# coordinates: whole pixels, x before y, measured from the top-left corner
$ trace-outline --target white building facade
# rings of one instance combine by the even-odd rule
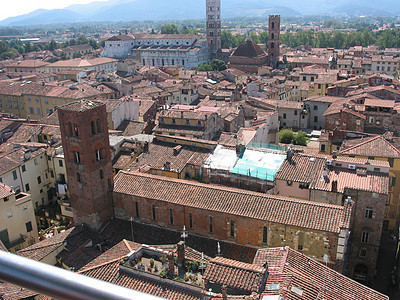
[[[220,0],[206,0],[206,29],[207,27],[206,39],[202,40],[197,35],[189,34],[127,34],[114,36],[105,41],[105,47],[102,56],[112,58],[125,59],[130,58],[139,61],[141,65],[159,67],[175,65],[181,65],[186,69],[190,69],[199,65],[209,63],[211,59],[215,58],[218,52],[221,48],[221,5]]]
[[[108,57],[124,59],[129,58],[139,61],[142,66],[152,66],[159,67],[175,65],[182,65],[186,69],[190,69],[199,65],[210,62],[210,53],[206,39],[201,41],[197,35],[187,34],[136,34],[132,35],[115,36],[105,42],[105,47],[102,55]]]

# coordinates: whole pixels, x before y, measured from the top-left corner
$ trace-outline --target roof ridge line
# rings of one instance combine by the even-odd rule
[[[76,273],[81,274],[83,273],[94,269],[99,268],[108,264],[114,263],[114,262],[118,261],[123,258],[127,256],[125,255],[122,256],[114,259],[113,259],[109,261],[105,262],[102,263],[85,269],[81,270],[80,270]],[[83,266],[82,268],[84,268]]]

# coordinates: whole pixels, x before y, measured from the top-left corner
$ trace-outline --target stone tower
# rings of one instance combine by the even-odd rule
[[[274,68],[276,68],[279,60],[280,52],[280,15],[270,15],[269,18],[269,36],[268,57],[268,61],[270,66]]]
[[[206,22],[207,36],[208,46],[210,50],[212,60],[216,57],[217,52],[221,49],[221,0],[206,0],[206,18],[207,18]]]
[[[106,109],[106,105],[100,102],[88,100],[82,100],[62,106],[58,109],[58,113],[68,181],[68,187],[70,191],[70,201],[73,211],[75,224],[80,224],[85,223],[94,229],[98,229],[113,216],[112,196],[113,178]]]

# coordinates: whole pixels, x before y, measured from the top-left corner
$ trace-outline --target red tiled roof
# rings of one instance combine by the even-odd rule
[[[114,280],[115,284],[119,285],[142,292],[154,295],[163,298],[177,300],[182,299],[189,300],[202,299],[205,297],[200,293],[196,293],[185,289],[178,286],[169,285],[164,283],[154,281],[146,278],[142,278],[136,277],[132,274],[131,274],[121,272],[117,274]]]
[[[31,299],[35,299],[36,296],[38,296],[38,293],[20,287],[15,285],[3,282],[0,282],[0,295],[2,300],[10,300]]]
[[[331,191],[332,187],[332,181],[338,181],[337,191],[343,194],[346,188],[357,190],[367,191],[372,192],[383,194],[388,194],[389,182],[389,176],[381,173],[373,172],[365,172],[365,175],[359,175],[356,170],[352,170],[340,168],[335,168],[332,170],[327,169],[327,177],[329,178],[329,182],[325,181],[322,176],[322,171],[316,176],[313,188],[326,191]]]
[[[250,264],[240,262],[221,257],[217,257],[211,260],[203,276],[203,279],[222,285],[226,285],[233,288],[253,292],[260,292],[260,289],[263,288],[264,277],[267,270],[266,268]]]
[[[232,55],[232,56],[251,57],[255,57],[264,56],[266,55],[265,51],[261,49],[261,47],[257,45],[254,41],[248,40],[246,41],[245,41],[236,49]]]
[[[211,153],[211,151],[207,149],[184,145],[180,149],[178,153],[174,150],[177,145],[169,143],[154,141],[153,143],[149,144],[149,148],[147,152],[143,153],[139,156],[135,162],[131,163],[129,167],[132,169],[136,169],[141,166],[146,165],[150,166],[153,169],[162,170],[167,162],[171,163],[170,164],[170,170],[178,173],[182,172],[187,164],[190,164],[200,166],[208,157]]]
[[[395,105],[395,101],[393,100],[388,100],[376,99],[366,98],[364,104],[366,106],[383,107],[389,108],[393,108]]]
[[[66,60],[61,60],[48,65],[47,67],[49,68],[66,67],[76,68],[92,67],[98,65],[104,64],[106,63],[117,62],[117,60],[115,59],[104,57],[99,57],[101,58],[87,59],[83,59],[79,58]]]
[[[96,107],[101,107],[99,106],[106,105],[101,102],[92,100],[80,100],[68,104],[62,105],[64,106],[59,107],[59,110],[73,111],[79,112],[83,112],[92,109]]]
[[[14,62],[6,66],[6,67],[11,68],[17,67],[18,68],[29,68],[33,67],[34,68],[38,68],[43,67],[49,64],[49,63],[41,61],[42,60],[21,60],[23,61]]]
[[[283,163],[276,174],[274,179],[280,180],[291,181],[303,183],[309,183],[313,182],[316,175],[320,173],[323,169],[325,165],[325,160],[322,158],[317,158],[313,156],[305,155],[293,155],[291,163],[287,158]]]
[[[366,171],[364,175],[359,175],[356,170],[334,167],[326,170],[330,182],[326,182],[323,178],[323,172],[326,166],[326,162],[325,158],[298,154],[300,155],[294,155],[291,163],[286,159],[276,174],[275,179],[281,180],[292,181],[309,184],[310,188],[327,191],[331,191],[332,185],[332,181],[336,180],[338,182],[337,191],[343,193],[345,188],[387,194],[388,190],[389,178],[387,174],[375,172]],[[338,157],[335,161],[348,161],[344,158]],[[377,162],[374,160],[367,160],[373,162]],[[388,167],[385,163],[383,166]]]
[[[339,232],[341,226],[346,226],[343,222],[346,213],[344,207],[340,206],[318,203],[291,198],[271,195],[231,188],[222,187],[151,175],[130,172],[120,171],[115,179],[114,192],[124,194],[167,202],[202,209],[252,218],[261,220],[324,231],[333,232]]]
[[[136,276],[132,274],[127,274],[119,270],[120,263],[120,259],[127,256],[132,250],[137,250],[141,245],[136,243],[124,240],[82,268],[79,272],[80,274],[126,287],[157,296],[169,299],[199,299],[201,295],[186,290],[182,288],[145,278]]]
[[[266,288],[263,295],[274,295],[278,294],[287,299],[317,299],[318,294],[321,299],[332,300],[336,299],[357,300],[361,299],[378,300],[387,300],[390,298],[382,294],[353,280],[310,258],[288,247],[281,248],[259,249],[253,263],[262,267],[267,261],[269,275],[267,279]],[[275,283],[275,288],[269,285]],[[302,296],[298,295],[302,292]]]
[[[396,158],[400,158],[400,150],[382,136],[374,136],[360,139],[344,140],[340,150],[340,154],[343,155],[372,156],[377,157]]]
[[[65,240],[68,236],[72,232],[74,228],[71,228],[52,237],[41,241],[35,244],[21,250],[17,252],[18,255],[26,257],[37,261],[41,260],[54,251],[59,248],[62,247]]]
[[[140,248],[142,244],[138,244],[124,239],[119,243],[96,258],[80,269],[78,273],[86,273],[105,265],[111,264],[126,256],[131,252]]]
[[[0,199],[7,197],[8,197],[14,194],[14,191],[8,186],[3,183],[0,183]]]

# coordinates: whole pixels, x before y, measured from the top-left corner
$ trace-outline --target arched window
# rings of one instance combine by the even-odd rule
[[[271,33],[271,39],[274,39],[274,33]]]
[[[74,123],[74,135],[77,137],[79,137],[79,133],[77,125]]]
[[[69,136],[73,136],[72,126],[71,122],[68,122],[68,130]]]
[[[275,25],[273,21],[271,24],[271,29],[274,29],[275,27]]]
[[[94,121],[91,121],[91,129],[92,135],[95,135],[96,134],[95,125]]]
[[[96,121],[97,131],[99,133],[103,132],[102,131],[100,120],[101,119],[97,119]]]

